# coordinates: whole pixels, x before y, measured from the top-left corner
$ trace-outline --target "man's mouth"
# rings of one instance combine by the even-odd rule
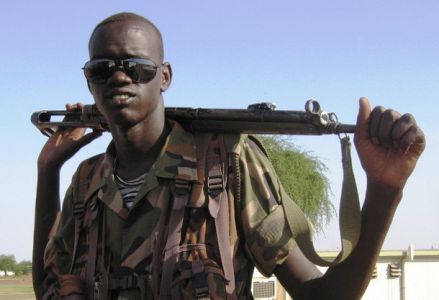
[[[135,94],[128,92],[122,91],[118,91],[120,92],[113,92],[108,95],[108,99],[116,105],[126,105],[128,104],[134,99],[135,95]]]
[[[127,100],[132,96],[128,94],[116,94],[112,96],[112,100],[113,99],[117,101],[125,101]]]

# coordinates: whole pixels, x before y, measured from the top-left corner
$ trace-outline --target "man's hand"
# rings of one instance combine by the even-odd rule
[[[41,168],[59,169],[61,166],[84,146],[88,144],[95,139],[102,135],[102,132],[96,131],[85,134],[86,128],[63,128],[61,127],[48,139],[39,156],[38,161],[38,166]],[[83,107],[83,103],[78,103],[73,105],[67,104],[65,108],[69,111],[81,111]]]
[[[378,106],[371,111],[371,107],[367,98],[360,98],[360,107],[357,122],[357,129],[354,140],[363,167],[367,175],[368,182],[393,189],[401,190],[404,186],[407,179],[413,171],[417,161],[425,147],[425,138],[422,130],[418,127],[414,118],[411,114],[406,114],[402,115],[395,111]]]

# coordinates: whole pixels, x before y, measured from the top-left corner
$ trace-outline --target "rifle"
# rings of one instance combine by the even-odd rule
[[[204,108],[170,107],[165,108],[165,117],[177,121],[185,128],[192,131],[205,132],[209,131],[226,133],[271,134],[308,135],[355,133],[355,125],[339,123],[335,113],[328,113],[321,110],[319,102],[313,99],[306,102],[304,111],[276,110],[274,104],[265,102],[249,105],[247,109],[218,109]],[[49,136],[55,132],[58,127],[79,127],[90,128],[94,130],[109,131],[108,123],[98,110],[95,105],[85,105],[82,111],[70,112],[63,110],[46,110],[34,112],[31,117],[32,122],[44,135]],[[65,118],[60,121],[53,121],[52,117],[60,116]]]

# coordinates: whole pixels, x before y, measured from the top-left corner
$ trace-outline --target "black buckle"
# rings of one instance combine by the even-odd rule
[[[191,185],[189,181],[180,179],[175,179],[175,191],[177,195],[183,195],[189,193],[191,189]]]
[[[73,203],[73,214],[75,218],[77,218],[81,219],[84,215],[85,210],[85,206],[83,202],[82,201],[78,201],[78,202]]]
[[[122,290],[136,288],[138,287],[138,280],[137,275],[124,275],[120,276],[111,276],[109,282],[109,286],[111,290]]]
[[[201,298],[205,298],[209,296],[209,289],[208,284],[206,279],[206,275],[204,265],[202,261],[198,259],[199,260],[192,261],[192,271],[194,278],[194,286],[197,298],[199,299]]]
[[[209,176],[208,175],[207,182],[208,193],[222,191],[224,187],[222,174],[218,175]]]

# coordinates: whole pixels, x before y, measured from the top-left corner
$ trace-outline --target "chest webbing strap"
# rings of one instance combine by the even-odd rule
[[[164,251],[164,257],[162,275],[160,293],[162,299],[171,299],[171,290],[172,278],[176,261],[176,257],[179,252],[179,245],[181,241],[181,232],[184,218],[185,208],[188,202],[190,193],[190,182],[176,179],[170,183],[175,185],[171,187],[171,192],[173,195],[174,200],[168,227],[168,236]]]
[[[73,189],[73,195],[72,204],[74,220],[74,241],[71,264],[69,273],[72,273],[75,265],[80,235],[82,230],[84,226],[84,219],[86,211],[86,206],[85,199],[88,191],[90,187],[90,182],[96,168],[103,161],[103,156],[101,156],[80,165],[74,182]]]
[[[99,229],[99,218],[95,217],[89,230],[88,239],[88,257],[85,276],[86,292],[91,296],[90,299],[94,299],[95,291],[95,276],[97,257],[97,253]]]
[[[223,136],[219,135],[216,139],[213,139],[208,148],[207,161],[207,175],[206,182],[209,201],[208,205],[209,211],[215,222],[215,227],[216,233],[223,271],[227,282],[226,286],[227,298],[232,300],[237,299],[235,288],[235,280],[231,245],[230,242],[229,205],[226,191],[227,179],[227,154],[225,149]]]
[[[80,165],[74,185],[72,202],[74,221],[74,240],[71,264],[69,274],[73,274],[76,263],[77,255],[81,234],[85,234],[85,240],[88,246],[87,255],[87,263],[85,269],[85,290],[88,298],[93,299],[95,295],[96,282],[95,278],[97,258],[99,231],[100,220],[99,215],[100,211],[99,206],[96,202],[90,203],[91,202],[86,203],[86,195],[90,187],[90,182],[96,168],[102,161],[103,156],[101,156],[94,160]]]
[[[208,210],[215,223],[215,228],[221,263],[225,278],[226,286],[227,299],[232,300],[236,299],[235,283],[232,250],[229,236],[230,228],[229,204],[226,190],[227,178],[227,156],[222,135],[212,138],[212,134],[201,137],[197,144],[197,151],[199,150],[198,164],[203,165],[203,169],[200,180],[204,182],[208,200]],[[187,251],[185,245],[180,245],[182,236],[182,228],[185,211],[185,208],[188,204],[191,186],[189,181],[175,180],[175,188],[170,187],[173,194],[174,200],[169,222],[168,236],[164,251],[164,257],[161,282],[160,293],[161,298],[166,299],[170,299],[171,295],[171,286],[177,255],[182,252]],[[204,271],[200,273],[198,263],[194,260],[192,272],[195,277],[195,284],[197,288],[197,297],[205,294],[208,287],[204,280],[199,280],[206,275]]]

